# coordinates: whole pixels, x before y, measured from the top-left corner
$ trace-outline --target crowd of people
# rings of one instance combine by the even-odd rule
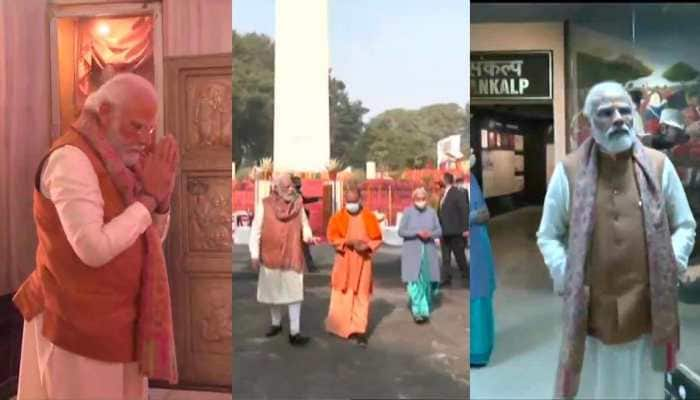
[[[567,398],[586,396],[592,398],[663,395],[662,374],[675,368],[679,326],[677,283],[697,280],[697,274],[685,273],[695,240],[696,223],[675,167],[664,150],[687,136],[676,112],[667,109],[661,113],[660,138],[650,138],[636,132],[637,105],[621,84],[607,82],[594,86],[587,96],[583,113],[588,119],[592,135],[556,166],[547,190],[541,223],[537,235],[539,248],[552,276],[555,290],[564,300],[562,348],[556,378],[556,396]],[[493,298],[496,285],[494,262],[487,226],[490,215],[478,180],[471,179],[468,187],[446,172],[439,191],[418,187],[412,194],[412,205],[404,210],[397,231],[403,242],[401,250],[401,279],[405,285],[412,318],[418,325],[428,322],[440,289],[451,285],[453,277],[452,256],[470,290],[470,366],[486,367],[494,347],[495,333]],[[275,181],[274,190],[256,214],[250,246],[254,268],[259,269],[258,301],[272,306],[272,325],[267,336],[282,332],[279,305],[290,306],[290,343],[298,346],[309,342],[299,331],[299,315],[303,292],[303,272],[309,263],[305,244],[319,242],[311,235],[300,192],[287,174]],[[360,186],[350,183],[345,189],[345,206],[332,217],[327,228],[327,239],[335,251],[331,281],[331,298],[325,326],[327,331],[366,346],[373,282],[372,259],[382,245],[382,231],[373,211],[363,206]],[[656,358],[666,360],[666,364],[655,363]]]
[[[319,199],[303,197],[300,179],[283,173],[273,183],[271,194],[258,205],[252,225],[249,246],[252,268],[258,272],[257,301],[270,307],[271,325],[265,335],[270,338],[282,332],[282,307],[286,306],[289,314],[289,343],[295,346],[305,346],[310,338],[301,334],[300,323],[301,305],[304,299],[303,274],[316,269],[308,245],[318,244],[322,240],[313,236],[304,205]],[[426,188],[420,186],[412,194],[412,205],[404,210],[398,229],[399,236],[403,239],[401,254],[401,279],[405,284],[412,317],[418,325],[428,322],[440,288],[451,286],[453,277],[452,257],[454,257],[464,284],[469,283],[469,268],[467,260],[469,223],[469,193],[463,179],[457,185],[453,174],[445,173],[436,209],[428,205],[430,194]],[[363,347],[368,344],[367,330],[373,286],[373,258],[383,243],[382,229],[375,213],[363,204],[361,186],[354,182],[346,182],[344,189],[344,207],[331,217],[327,226],[326,239],[335,252],[330,281],[331,295],[325,326],[327,331],[340,337],[353,340]]]

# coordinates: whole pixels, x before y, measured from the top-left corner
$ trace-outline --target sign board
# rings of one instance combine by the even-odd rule
[[[366,164],[366,179],[375,179],[377,174],[376,173],[376,163],[373,161],[368,161]]]
[[[529,51],[527,52],[472,52],[470,66],[470,90],[471,100],[536,100],[541,101],[552,100],[552,51]]]

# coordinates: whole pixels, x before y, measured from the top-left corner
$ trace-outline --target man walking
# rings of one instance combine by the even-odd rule
[[[360,346],[367,346],[368,340],[366,333],[369,319],[371,297],[373,289],[373,271],[372,258],[382,243],[381,229],[375,216],[369,209],[362,207],[360,188],[355,185],[349,185],[345,190],[345,208],[334,215],[329,222],[327,232],[328,241],[336,250],[331,279],[331,296],[328,315],[325,325],[327,331],[343,338],[355,339]]]
[[[272,194],[263,200],[261,205],[256,211],[252,226],[249,247],[253,271],[259,271],[257,297],[258,302],[269,305],[271,314],[272,324],[265,337],[273,337],[282,332],[282,306],[287,306],[289,314],[289,343],[294,346],[305,346],[310,339],[300,333],[300,318],[304,287],[303,280],[306,264],[301,242],[311,242],[313,238],[303,208],[302,199],[294,186],[290,175],[284,174],[275,180]]]
[[[302,189],[302,179],[298,176],[293,176],[292,181],[295,188],[302,199],[302,203],[307,220],[310,218],[310,212],[305,206],[312,203],[318,202],[320,199],[319,197],[304,197]],[[309,244],[305,242],[302,242],[305,260],[307,267],[308,272],[318,272],[318,268],[315,264],[311,253]]]
[[[468,211],[467,196],[464,192],[454,185],[454,176],[450,173],[445,173],[443,179],[445,186],[445,191],[440,203],[439,212],[439,217],[442,229],[441,247],[442,253],[442,279],[441,286],[449,286],[452,280],[451,261],[451,255],[454,254],[458,266],[465,281],[468,281],[469,275],[466,257],[466,242],[468,234]]]

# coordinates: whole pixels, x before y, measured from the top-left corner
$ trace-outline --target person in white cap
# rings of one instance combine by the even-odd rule
[[[661,151],[669,156],[672,149],[676,146],[684,143],[688,141],[689,137],[685,132],[685,121],[682,113],[678,110],[670,108],[666,108],[661,112],[660,119],[660,132],[656,135],[645,135],[641,137],[642,143],[647,146]]]

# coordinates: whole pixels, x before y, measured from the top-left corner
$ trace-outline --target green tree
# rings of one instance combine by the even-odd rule
[[[589,88],[600,82],[612,80],[620,83],[624,85],[626,82],[650,75],[654,71],[635,58],[630,56],[622,56],[615,60],[609,60],[586,53],[581,52],[576,54],[578,82],[579,88]]]
[[[339,160],[345,165],[351,165],[362,168],[364,163],[362,159],[354,156],[353,150],[357,143],[361,140],[364,126],[362,118],[369,110],[363,106],[360,100],[351,101],[344,81],[329,76],[330,126],[331,157]]]
[[[368,124],[362,141],[358,142],[367,155],[367,160],[375,160],[380,167],[389,169],[418,168],[423,167],[433,162],[436,157],[436,147],[437,141],[451,135],[466,135],[466,114],[465,109],[454,103],[448,104],[436,104],[424,107],[418,110],[395,109],[389,110],[374,117]]]
[[[673,82],[677,82],[690,81],[696,78],[700,75],[700,72],[691,66],[683,62],[678,62],[669,68],[664,72],[662,76],[668,80]]]
[[[273,149],[274,87],[274,43],[268,36],[255,33],[240,35],[234,30],[233,35],[233,139],[233,158],[240,167],[252,165],[262,157],[271,157]]]

